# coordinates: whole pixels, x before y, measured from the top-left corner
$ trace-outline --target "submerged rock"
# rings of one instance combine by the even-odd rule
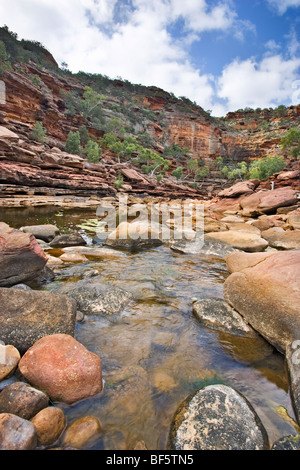
[[[205,256],[215,256],[220,258],[224,258],[230,253],[239,251],[231,246],[217,241],[208,241],[205,234],[204,241],[201,237],[199,238],[196,237],[196,240],[191,242],[181,241],[177,241],[172,244],[170,248],[174,251],[181,253],[188,254],[197,254]]]
[[[68,296],[50,292],[30,290],[22,290],[11,288],[0,288],[0,302],[1,306],[0,317],[0,339],[6,343],[15,346],[22,354],[39,339],[47,335],[57,333],[65,333],[73,336],[75,332],[76,313],[77,309],[76,301]]]
[[[225,301],[221,299],[201,299],[193,304],[193,312],[196,317],[201,323],[210,328],[217,330],[225,331],[234,335],[250,337],[257,337],[257,332],[244,321],[242,316],[237,312]]]
[[[83,246],[87,244],[87,243],[83,237],[77,232],[74,233],[59,235],[54,238],[50,243],[51,248],[62,248],[76,246]]]
[[[100,315],[104,314],[111,315],[119,313],[129,302],[133,298],[132,294],[116,286],[103,282],[102,278],[98,276],[95,277],[84,279],[75,283],[69,283],[62,286],[57,290],[58,293],[65,294],[76,300],[79,310],[85,314],[90,315]]]
[[[89,351],[80,343],[69,335],[61,334],[57,334],[44,337],[35,343],[24,355],[19,363],[19,369],[29,383],[38,388],[45,391],[49,395],[52,400],[70,403],[92,396],[102,391],[102,376],[101,359],[95,354]]]
[[[64,445],[79,449],[89,446],[94,443],[97,438],[99,438],[102,429],[100,421],[96,417],[92,416],[86,416],[73,422],[66,430],[63,440]]]
[[[210,385],[193,393],[181,404],[174,417],[172,422],[168,445],[169,450],[264,450],[268,448],[268,440],[266,432],[258,416],[255,412],[251,405],[240,393],[232,388],[224,385]]]

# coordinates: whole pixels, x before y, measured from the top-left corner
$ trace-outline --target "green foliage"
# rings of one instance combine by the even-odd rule
[[[79,131],[74,132],[70,131],[68,135],[68,136],[65,147],[65,151],[68,153],[76,155],[81,155],[82,153],[82,148],[80,144],[80,135]]]
[[[281,145],[283,150],[288,150],[290,155],[291,155],[295,158],[300,158],[300,128],[294,127],[293,127],[282,137],[281,141]]]
[[[173,169],[172,175],[176,177],[177,180],[180,180],[182,178],[183,172],[183,168],[181,167],[177,167],[174,171]]]
[[[116,188],[118,188],[122,187],[124,183],[124,179],[121,173],[119,171],[118,174],[114,181],[114,184]]]
[[[90,120],[94,125],[100,128],[104,126],[105,122],[104,115],[102,107],[104,96],[94,91],[91,87],[87,87],[83,95],[83,99],[78,104],[80,110],[85,118]]]
[[[284,117],[286,114],[286,106],[282,105],[281,105],[277,107],[276,112],[277,117]]]
[[[237,165],[228,172],[228,179],[233,180],[239,179],[242,180],[247,173],[248,172],[248,168],[246,162],[239,162]]]
[[[187,168],[189,172],[195,174],[197,170],[199,167],[199,163],[197,159],[195,159],[191,158],[187,163]]]
[[[86,126],[82,125],[81,127],[80,125],[79,131],[80,137],[80,141],[81,145],[85,146],[88,143],[89,139],[89,135]]]
[[[38,74],[33,74],[29,76],[29,78],[33,85],[39,88],[41,85],[42,80],[41,79]]]
[[[90,140],[89,140],[86,145],[85,150],[88,162],[93,163],[97,163],[99,162],[100,152],[100,148],[96,141]]]
[[[249,179],[255,179],[266,180],[275,173],[282,171],[286,167],[286,163],[283,157],[279,156],[275,156],[273,157],[269,156],[258,160],[253,161],[250,165],[249,172]]]
[[[66,92],[63,90],[61,90],[60,93],[67,109],[66,110],[66,114],[69,115],[74,116],[79,110],[80,97],[73,91]]]
[[[115,117],[109,120],[109,121],[106,125],[106,129],[108,133],[114,133],[114,134],[119,136],[123,136],[125,132],[125,124],[122,120]]]
[[[4,42],[0,40],[0,73],[3,73],[8,67],[8,57],[6,49]]]
[[[30,138],[35,141],[42,143],[44,144],[47,131],[43,126],[41,122],[36,122],[34,126],[30,135]]]
[[[204,167],[198,168],[195,174],[195,180],[202,180],[207,177],[208,177],[210,172],[209,167],[205,165]]]
[[[171,146],[167,146],[164,148],[164,152],[166,156],[171,156],[175,158],[176,159],[183,157],[185,154],[189,152],[189,149],[185,148],[183,148],[177,144],[172,144]]]

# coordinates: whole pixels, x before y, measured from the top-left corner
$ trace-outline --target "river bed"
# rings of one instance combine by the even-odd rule
[[[149,450],[161,450],[166,449],[171,420],[179,404],[193,391],[208,384],[223,383],[233,387],[246,396],[258,414],[267,431],[270,444],[285,435],[297,433],[292,425],[277,412],[277,407],[284,407],[293,419],[294,415],[290,398],[288,376],[284,358],[262,338],[247,339],[215,331],[201,325],[192,312],[193,300],[204,298],[223,298],[222,286],[228,274],[224,260],[218,257],[179,254],[165,245],[153,249],[132,253],[116,250],[116,256],[101,259],[88,256],[88,260],[79,264],[66,263],[54,269],[57,278],[41,288],[53,291],[61,283],[79,281],[89,272],[100,275],[102,280],[131,292],[134,298],[120,314],[112,316],[85,316],[84,321],[76,324],[76,339],[102,358],[104,389],[100,395],[71,405],[55,404],[64,410],[69,423],[78,418],[88,415],[96,416],[101,422],[103,430],[101,438],[89,448],[110,450],[133,449],[137,442],[143,440]],[[94,233],[78,227],[96,214],[83,210],[66,210],[53,207],[27,208],[1,209],[1,220],[16,228],[26,225],[53,223],[64,233],[79,231],[91,247]],[[46,250],[50,255],[60,255],[59,250]]]

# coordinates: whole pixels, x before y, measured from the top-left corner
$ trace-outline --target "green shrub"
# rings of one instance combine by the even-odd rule
[[[35,141],[42,143],[44,144],[47,131],[43,126],[41,122],[36,122],[34,126],[30,135],[30,138]]]
[[[275,156],[273,157],[269,156],[258,160],[253,161],[250,165],[249,171],[249,175],[248,175],[250,179],[259,179],[263,181],[267,180],[270,177],[275,173],[282,171],[286,167],[286,163],[283,157],[279,156]]]
[[[180,180],[182,178],[183,172],[183,168],[181,167],[177,167],[174,171],[173,169],[172,175],[176,177],[177,180]]]
[[[122,187],[124,183],[124,179],[121,173],[119,172],[115,180],[114,179],[114,184],[116,188],[118,188]]]
[[[100,148],[96,141],[89,140],[87,143],[85,150],[88,162],[93,163],[97,163],[99,162],[100,152]]]
[[[65,151],[68,153],[76,155],[81,155],[82,153],[82,148],[80,144],[80,135],[79,131],[75,132],[70,131],[68,135],[68,136],[65,147]]]
[[[283,150],[287,149],[288,150],[290,155],[291,155],[295,158],[300,158],[300,128],[293,127],[282,137],[281,141],[281,145]]]

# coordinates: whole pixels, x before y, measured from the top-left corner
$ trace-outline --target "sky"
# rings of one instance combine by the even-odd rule
[[[287,106],[300,103],[300,0],[72,0],[0,0],[0,26],[6,25],[17,34],[19,39],[27,39],[39,41],[52,53],[59,65],[64,61],[72,72],[99,73],[113,78],[120,77],[136,84],[159,87],[180,97],[185,96],[216,116],[224,116],[228,112],[247,107],[255,108],[276,107],[282,104]]]

